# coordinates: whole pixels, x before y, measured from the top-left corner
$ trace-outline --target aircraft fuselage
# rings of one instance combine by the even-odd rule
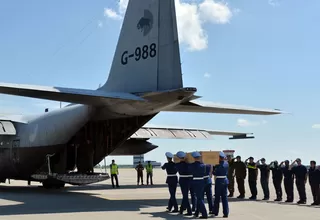
[[[83,161],[86,161],[85,157],[88,139],[94,150],[93,166],[97,164],[105,157],[110,154],[118,147],[125,142],[128,138],[156,115],[162,109],[172,105],[178,104],[185,99],[188,99],[195,91],[178,90],[159,94],[153,93],[143,95],[148,101],[142,104],[125,102],[103,108],[77,104],[72,104],[63,108],[47,112],[29,119],[27,123],[12,122],[16,130],[16,135],[0,136],[1,150],[3,152],[0,156],[0,180],[4,181],[6,178],[28,180],[30,176],[40,171],[48,171],[47,160],[47,156],[55,154],[51,160],[51,172],[64,173],[71,171],[81,163],[80,155],[83,156]],[[139,116],[136,112],[140,112]]]

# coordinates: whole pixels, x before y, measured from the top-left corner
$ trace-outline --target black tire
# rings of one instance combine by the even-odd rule
[[[42,182],[43,187],[46,189],[51,189],[52,188],[52,184],[48,181],[43,181],[45,182]]]
[[[62,188],[64,188],[65,184],[66,183],[58,183],[60,184],[56,184],[55,186],[57,189]]]
[[[61,182],[56,182],[48,180],[44,180],[46,181],[42,182],[43,187],[46,189],[53,189],[51,188],[58,189],[63,188],[65,185],[65,183]]]

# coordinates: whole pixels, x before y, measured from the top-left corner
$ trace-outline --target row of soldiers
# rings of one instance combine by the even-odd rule
[[[204,202],[204,194],[206,194],[209,206],[209,213],[218,216],[220,199],[222,200],[223,208],[223,217],[227,218],[229,214],[228,200],[227,195],[228,177],[227,179],[228,167],[226,162],[224,153],[220,152],[219,159],[219,165],[214,167],[211,165],[203,164],[201,160],[201,154],[198,152],[194,152],[190,155],[194,158],[195,162],[191,164],[186,163],[186,152],[179,151],[176,155],[180,160],[179,164],[172,161],[173,157],[173,153],[167,152],[166,155],[168,162],[163,165],[161,169],[166,170],[167,176],[166,182],[168,185],[170,196],[168,204],[167,211],[170,211],[182,214],[185,210],[187,211],[186,216],[192,216],[199,217],[199,213],[201,212],[200,219],[208,219],[208,214]],[[179,210],[176,198],[176,190],[178,182],[183,196],[181,205]],[[214,188],[215,195],[214,202],[212,202],[212,175],[215,175],[215,190]],[[190,191],[191,196],[192,208],[190,205],[188,196]],[[179,173],[179,177],[178,179],[177,173]]]
[[[228,186],[229,193],[230,193],[228,197],[234,197],[234,178],[236,179],[240,195],[236,198],[245,198],[245,191],[244,182],[246,178],[248,169],[248,181],[251,193],[251,197],[249,199],[255,200],[257,196],[257,184],[258,170],[260,170],[260,183],[263,190],[264,196],[263,200],[269,200],[269,181],[270,172],[271,170],[273,183],[276,193],[276,197],[275,201],[282,201],[282,181],[283,181],[287,198],[286,202],[293,202],[294,198],[294,178],[300,199],[297,204],[305,204],[307,200],[305,187],[308,178],[313,197],[313,203],[310,205],[320,205],[320,168],[316,166],[316,161],[310,161],[310,168],[308,169],[301,163],[301,159],[297,159],[290,164],[289,160],[284,161],[279,164],[278,161],[273,161],[269,164],[267,164],[265,159],[263,158],[255,162],[253,157],[250,157],[243,162],[239,156],[233,159],[228,155],[229,170],[228,168],[228,178],[230,182]]]

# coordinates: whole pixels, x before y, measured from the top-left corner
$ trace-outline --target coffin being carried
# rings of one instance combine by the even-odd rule
[[[204,164],[208,164],[215,165],[219,164],[219,155],[220,151],[201,151],[199,152],[201,155],[201,159]],[[193,163],[195,161],[191,154],[191,152],[188,152],[186,158],[186,162],[189,163]],[[174,157],[174,162],[179,164],[180,160],[175,154]]]

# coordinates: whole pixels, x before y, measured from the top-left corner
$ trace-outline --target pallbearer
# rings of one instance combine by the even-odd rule
[[[190,182],[191,184],[190,178],[192,175],[190,171],[190,165],[185,161],[186,155],[186,153],[181,151],[178,151],[176,155],[180,160],[180,162],[175,164],[179,173],[179,183],[183,197],[182,200],[182,202],[180,210],[180,214],[183,214],[183,210],[187,210],[187,216],[192,216],[192,212],[189,201],[188,197],[188,193],[190,188]]]
[[[207,200],[209,209],[209,213],[212,214],[213,214],[213,202],[212,197],[213,199],[212,192],[212,176],[213,166],[209,164],[206,164],[205,167],[205,171],[204,182],[205,180],[204,192],[206,195]]]
[[[219,212],[220,199],[221,197],[223,208],[223,217],[226,218],[228,217],[229,213],[228,201],[227,194],[228,185],[227,172],[228,172],[225,166],[225,156],[223,152],[220,152],[219,157],[219,165],[215,167],[214,174],[216,178],[215,181],[215,197],[213,211],[213,215],[217,216]]]
[[[194,152],[193,151],[192,156],[195,160],[195,162],[191,164],[191,171],[193,176],[192,185],[193,188],[195,192],[197,201],[197,205],[195,213],[195,217],[198,217],[199,213],[200,211],[202,215],[200,218],[205,220],[208,216],[206,208],[204,202],[204,189],[205,181],[204,183],[205,170],[205,166],[201,161],[200,163],[201,155],[199,152]]]
[[[178,207],[178,205],[176,199],[176,191],[178,180],[177,175],[177,171],[176,164],[172,161],[173,155],[172,153],[168,152],[164,155],[166,155],[167,159],[168,162],[164,164],[161,168],[167,172],[167,177],[166,182],[168,185],[170,196],[167,209],[170,212],[173,207],[175,209],[171,212],[179,212]]]
[[[193,212],[195,211],[197,204],[197,199],[195,193],[194,186],[192,184],[193,177],[191,174],[190,181],[190,189],[189,189],[191,197],[192,211]]]

